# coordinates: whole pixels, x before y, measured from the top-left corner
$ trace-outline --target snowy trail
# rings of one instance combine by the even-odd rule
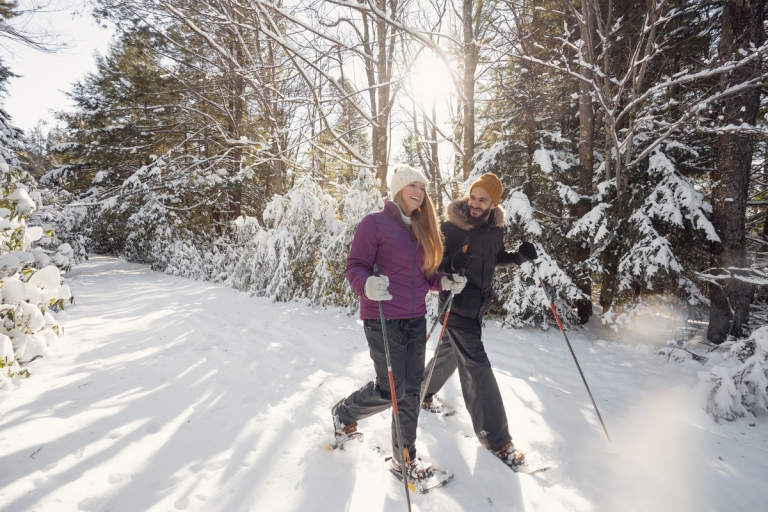
[[[390,414],[371,417],[360,424],[367,438],[344,453],[323,450],[331,436],[330,405],[373,377],[362,328],[353,317],[294,304],[276,304],[227,288],[151,272],[144,266],[98,257],[72,271],[68,280],[78,303],[67,310],[66,334],[55,355],[29,364],[33,376],[0,403],[0,511],[88,511],[193,510],[216,511],[401,511],[406,508],[401,484],[389,475],[383,460],[389,441]],[[716,424],[706,416],[694,391],[698,362],[668,363],[645,345],[633,347],[610,342],[603,331],[592,327],[569,335],[609,429],[623,453],[607,456],[602,432],[559,331],[504,330],[489,324],[485,336],[517,445],[554,469],[537,476],[515,475],[477,444],[455,375],[440,394],[459,411],[450,418],[421,415],[418,454],[450,469],[457,477],[446,487],[428,495],[411,497],[415,510],[659,511],[760,510],[764,501],[760,489],[768,477],[768,421],[764,419]]]

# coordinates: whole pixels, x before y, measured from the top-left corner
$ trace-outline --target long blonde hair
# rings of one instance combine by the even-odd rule
[[[411,213],[412,225],[412,231],[416,238],[422,250],[423,260],[422,272],[428,277],[435,273],[442,260],[444,252],[443,245],[443,235],[439,228],[436,210],[428,194],[425,191],[425,196],[421,206]],[[407,211],[407,207],[403,199],[401,190],[395,195],[394,200],[400,207],[403,212]]]

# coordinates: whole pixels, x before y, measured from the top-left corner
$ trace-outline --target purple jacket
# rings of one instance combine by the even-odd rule
[[[393,202],[387,201],[383,210],[366,216],[357,227],[346,265],[346,277],[351,286],[360,298],[360,319],[380,319],[378,303],[367,298],[364,293],[365,282],[373,273],[373,263],[377,264],[380,275],[389,277],[388,291],[393,296],[391,300],[383,301],[385,318],[389,320],[417,318],[426,315],[425,297],[430,290],[442,291],[440,280],[445,274],[437,272],[428,278],[422,273],[423,258],[422,251],[417,241],[401,218],[399,209]]]

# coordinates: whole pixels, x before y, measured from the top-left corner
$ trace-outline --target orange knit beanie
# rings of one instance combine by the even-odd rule
[[[503,190],[503,185],[497,176],[490,173],[484,174],[471,185],[469,192],[470,194],[475,187],[482,187],[489,195],[495,206],[499,204]]]

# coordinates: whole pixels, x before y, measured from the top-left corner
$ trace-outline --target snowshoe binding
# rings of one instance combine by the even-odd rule
[[[326,450],[344,450],[344,445],[349,441],[355,439],[361,442],[363,441],[363,433],[357,431],[357,422],[347,425],[343,424],[338,415],[338,407],[346,402],[344,398],[333,407],[331,412],[334,426],[334,442],[326,446]]]
[[[493,453],[515,472],[532,475],[546,471],[551,467],[530,468],[527,462],[525,454],[521,451],[515,448],[513,443],[509,442],[499,450]]]
[[[408,487],[412,492],[420,494],[426,494],[446,484],[452,480],[455,475],[445,470],[439,469],[430,463],[426,463],[419,458],[407,463],[406,473],[408,480]],[[386,460],[391,462],[390,472],[401,482],[403,478],[402,471],[400,463],[390,456]]]
[[[457,412],[452,408],[444,403],[445,402],[440,401],[437,395],[433,395],[431,401],[424,401],[421,408],[431,413],[438,414],[445,417],[454,415]]]

